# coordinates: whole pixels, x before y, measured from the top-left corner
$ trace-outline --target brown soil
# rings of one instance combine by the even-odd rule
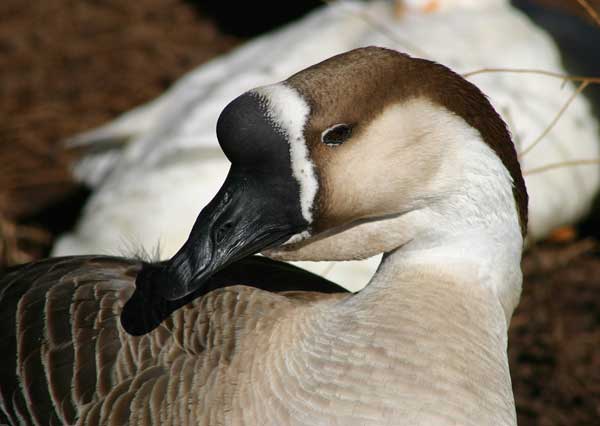
[[[33,224],[23,229],[22,223],[45,207],[75,190],[69,174],[68,165],[71,155],[64,150],[61,141],[70,136],[103,123],[123,112],[157,96],[185,72],[233,46],[237,40],[221,34],[210,21],[199,16],[193,8],[178,0],[106,1],[53,0],[26,2],[15,0],[3,0],[0,5],[0,67],[3,71],[0,81],[0,142],[0,238],[0,263],[16,263],[33,259],[46,253],[52,238],[47,229]]]
[[[68,173],[68,163],[73,156],[62,148],[61,141],[67,137],[100,124],[131,108],[155,97],[186,71],[235,45],[238,41],[219,32],[215,25],[182,0],[103,1],[53,0],[38,2],[3,0],[0,4],[0,117],[0,267],[35,259],[45,255],[60,227],[56,225],[55,216],[75,218],[82,196]],[[600,253],[595,241],[580,239],[559,245],[543,244],[531,250],[524,260],[525,281],[522,300],[512,322],[509,351],[520,426],[600,425]],[[582,13],[577,1],[539,0],[563,7],[567,4],[574,13]],[[592,0],[592,4],[600,11],[600,0]]]
[[[573,243],[557,246],[547,243],[530,250],[523,261],[525,278],[521,302],[512,319],[509,340],[509,356],[520,425],[561,426],[600,424],[600,245],[594,240],[581,240]]]

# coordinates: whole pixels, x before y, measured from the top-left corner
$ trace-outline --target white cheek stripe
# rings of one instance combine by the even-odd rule
[[[318,188],[318,182],[316,176],[314,164],[311,162],[304,137],[303,131],[310,112],[308,104],[296,90],[282,83],[257,88],[252,91],[257,94],[264,103],[269,117],[278,130],[285,135],[289,145],[292,173],[300,188],[300,200],[302,215],[308,223],[312,223],[312,209]]]

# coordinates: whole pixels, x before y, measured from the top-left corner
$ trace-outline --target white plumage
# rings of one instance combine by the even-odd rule
[[[369,45],[385,46],[443,63],[459,72],[498,67],[531,68],[564,73],[557,48],[550,37],[504,0],[472,1],[458,0],[407,1],[400,17],[390,2],[376,1],[368,3],[338,2],[325,6],[298,22],[254,40],[237,49],[198,68],[182,78],[167,93],[150,103],[127,113],[112,123],[78,137],[79,144],[126,138],[130,140],[123,149],[86,158],[77,166],[76,175],[96,188],[76,229],[59,240],[52,254],[118,253],[129,247],[140,245],[150,251],[160,243],[160,257],[171,256],[184,241],[197,214],[219,188],[228,170],[228,163],[217,144],[214,125],[222,108],[238,94],[254,87],[277,81],[311,64],[352,48]],[[598,189],[600,174],[597,165],[565,167],[528,175],[526,171],[565,161],[599,158],[600,154],[599,130],[586,99],[578,97],[542,142],[521,159],[530,197],[530,238],[540,239],[557,226],[576,221],[589,210],[592,198]],[[469,79],[482,89],[507,122],[521,151],[542,133],[575,90],[573,85],[554,78],[528,74],[487,73]],[[366,261],[332,266],[322,263],[308,265],[308,269],[325,274],[332,280],[351,284],[354,289],[366,284],[378,261]],[[428,13],[431,2],[438,10]]]

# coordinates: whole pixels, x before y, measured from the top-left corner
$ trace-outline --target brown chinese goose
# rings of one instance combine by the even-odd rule
[[[79,257],[48,260],[10,270],[0,283],[0,327],[4,346],[0,368],[0,424],[209,425],[516,425],[515,412],[506,352],[508,322],[519,298],[521,283],[520,259],[527,218],[527,196],[513,144],[502,120],[477,88],[442,65],[379,48],[363,48],[339,55],[296,74],[284,82],[252,90],[229,103],[216,124],[220,145],[233,164],[222,189],[200,214],[187,242],[171,260],[158,264],[106,257]],[[378,270],[366,288],[357,294],[343,294],[336,285],[275,261],[245,256],[261,251],[276,259],[348,260],[386,253]]]

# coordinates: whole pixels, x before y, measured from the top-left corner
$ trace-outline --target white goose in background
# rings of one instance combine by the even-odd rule
[[[122,116],[114,122],[78,137],[78,143],[99,144],[104,141],[129,140],[122,149],[84,159],[77,167],[77,175],[96,189],[73,232],[60,238],[53,251],[54,255],[94,253],[121,253],[126,249],[139,246],[151,253],[159,245],[161,259],[172,255],[189,233],[198,207],[206,203],[225,177],[229,164],[218,148],[213,124],[220,111],[237,93],[284,77],[310,64],[348,49],[368,45],[384,46],[445,63],[460,73],[486,68],[505,67],[535,69],[564,73],[558,49],[548,35],[505,0],[452,0],[424,1],[413,0],[404,2],[401,11],[391,2],[335,2],[280,30],[258,38],[233,51],[198,68],[181,79],[163,96]],[[600,155],[599,130],[586,99],[577,96],[562,117],[537,146],[521,158],[530,197],[529,238],[541,239],[555,227],[574,222],[587,212],[599,185],[600,171],[597,164],[558,168],[528,175],[527,171],[566,161],[597,159]],[[509,125],[520,152],[524,151],[549,125],[575,91],[574,85],[557,79],[538,75],[498,73],[474,75],[470,80],[484,91]],[[330,266],[320,263],[302,265],[337,282],[352,283],[351,289],[361,288],[379,263],[375,260]],[[346,75],[349,82],[362,76]]]
[[[520,297],[522,277],[520,264],[527,223],[527,194],[510,133],[480,90],[442,65],[373,46],[348,52],[299,72],[283,82],[251,90],[234,99],[222,112],[217,123],[218,142],[232,163],[223,186],[199,215],[187,240],[174,257],[160,264],[97,256],[51,259],[15,268],[0,280],[0,330],[4,345],[0,358],[0,423],[19,424],[151,425],[428,426],[516,426],[516,415],[507,355],[507,325]],[[266,290],[245,285],[250,273],[244,266],[237,278],[215,276],[261,249],[268,256],[293,260],[345,260],[385,253],[377,272],[361,292],[325,294],[313,290],[321,285],[306,279],[295,291],[280,293],[289,283],[286,277]],[[267,267],[258,278],[273,278]]]

